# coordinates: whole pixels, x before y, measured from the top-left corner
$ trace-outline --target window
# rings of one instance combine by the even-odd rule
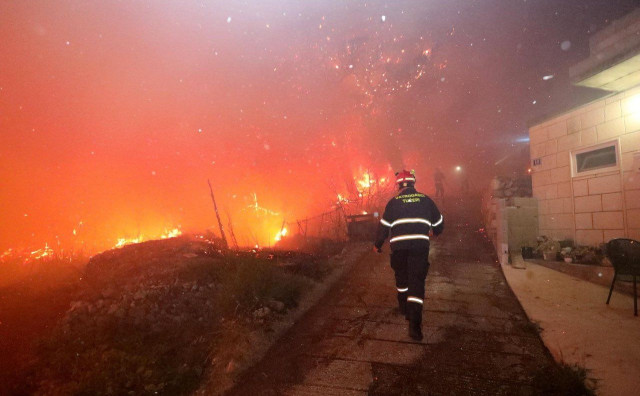
[[[619,159],[618,141],[616,140],[576,151],[572,153],[572,176],[578,176],[618,169],[620,160]]]

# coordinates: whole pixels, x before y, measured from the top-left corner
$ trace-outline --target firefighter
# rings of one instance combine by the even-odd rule
[[[379,225],[375,243],[374,250],[379,253],[384,242],[389,236],[391,251],[390,262],[395,274],[399,310],[409,321],[409,336],[414,340],[422,340],[422,314],[425,289],[425,281],[429,266],[428,260],[430,237],[439,235],[443,230],[444,225],[443,217],[434,202],[427,196],[417,191],[414,186],[416,180],[414,172],[404,171],[395,174],[399,190],[398,195],[391,199],[387,204]]]

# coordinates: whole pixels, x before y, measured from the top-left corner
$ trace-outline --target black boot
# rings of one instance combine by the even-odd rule
[[[409,316],[409,334],[410,338],[416,341],[421,341],[423,338],[422,329],[421,331],[422,321],[422,305],[418,303],[410,302],[407,304],[407,308]]]
[[[404,315],[406,320],[409,320],[409,317],[407,309],[407,302],[406,297],[407,299],[406,293],[400,293],[400,292],[397,294],[398,308],[401,315]]]

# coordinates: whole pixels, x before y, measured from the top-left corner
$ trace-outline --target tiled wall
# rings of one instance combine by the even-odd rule
[[[640,87],[592,103],[561,115],[530,128],[530,149],[531,159],[540,159],[542,164],[532,167],[533,196],[538,199],[539,223],[539,233],[558,239],[572,238],[580,245],[596,245],[616,237],[628,237],[640,240],[640,171],[633,169],[634,154],[640,151]],[[621,168],[617,171],[603,172],[589,176],[571,177],[570,151],[610,141],[619,138],[621,157]]]

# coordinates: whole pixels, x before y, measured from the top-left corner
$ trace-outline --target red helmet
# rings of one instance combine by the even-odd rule
[[[415,183],[416,180],[415,173],[412,169],[412,171],[402,170],[401,172],[397,172],[396,175],[396,182],[397,184],[401,184],[406,182],[411,183]]]

